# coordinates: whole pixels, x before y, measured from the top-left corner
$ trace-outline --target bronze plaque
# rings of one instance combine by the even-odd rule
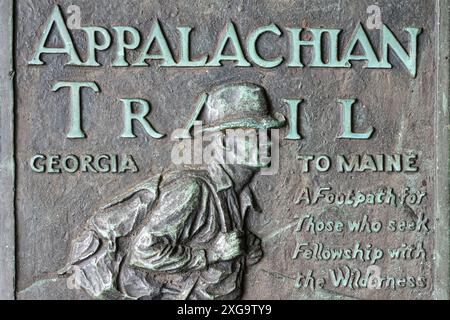
[[[6,299],[141,299],[145,300],[312,299],[447,299],[449,274],[448,163],[448,1],[444,0],[307,0],[202,0],[194,1],[120,0],[3,0],[0,5],[1,76],[0,153],[0,297]]]

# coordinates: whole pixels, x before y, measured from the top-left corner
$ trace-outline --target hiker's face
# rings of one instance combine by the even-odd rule
[[[225,159],[227,164],[232,164],[241,165],[256,169],[267,167],[270,163],[270,143],[271,145],[270,137],[267,131],[262,131],[255,129],[232,129],[226,130],[223,138],[226,155]]]

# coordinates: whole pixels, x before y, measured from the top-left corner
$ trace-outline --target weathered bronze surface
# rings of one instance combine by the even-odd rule
[[[448,1],[444,0],[339,0],[161,1],[3,0],[0,5],[0,97],[3,104],[0,120],[0,298],[10,299],[448,299],[449,262],[448,175]],[[251,155],[240,160],[240,153]]]

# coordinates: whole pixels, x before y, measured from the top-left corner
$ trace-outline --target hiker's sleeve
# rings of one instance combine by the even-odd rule
[[[161,197],[159,203],[150,215],[150,219],[136,238],[132,246],[130,264],[134,266],[152,271],[175,273],[204,269],[207,263],[205,250],[189,247],[189,241],[194,234],[206,221],[203,194],[201,185],[194,180],[178,181],[161,191]],[[198,216],[203,214],[203,218]]]

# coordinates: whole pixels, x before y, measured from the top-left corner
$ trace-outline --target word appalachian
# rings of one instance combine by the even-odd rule
[[[176,46],[179,52],[177,60],[172,52],[173,46],[166,37],[159,21],[155,19],[152,27],[144,39],[136,28],[129,26],[112,26],[114,38],[106,28],[95,26],[81,28],[87,39],[86,61],[81,60],[78,49],[71,36],[59,7],[55,6],[41,36],[36,50],[29,65],[43,65],[41,54],[68,54],[68,65],[97,67],[101,66],[96,57],[98,52],[115,47],[113,67],[148,67],[151,61],[158,60],[161,67],[221,67],[223,61],[233,61],[237,67],[249,67],[253,65],[268,69],[277,67],[287,61],[287,68],[305,68],[301,47],[311,47],[313,55],[307,67],[336,68],[352,68],[351,61],[367,61],[366,69],[392,69],[389,59],[389,51],[393,51],[412,76],[416,77],[417,61],[417,41],[422,29],[409,27],[404,29],[409,35],[409,53],[402,45],[390,29],[384,24],[381,29],[379,48],[380,52],[376,53],[368,35],[361,24],[357,25],[348,43],[343,47],[339,42],[342,29],[311,28],[305,29],[292,27],[281,29],[275,24],[266,25],[251,31],[244,40],[239,34],[233,22],[229,21],[222,32],[217,35],[215,48],[212,55],[205,54],[193,60],[190,53],[192,27],[177,27],[179,41]],[[281,55],[273,58],[262,56],[258,49],[257,42],[263,38],[273,42],[278,37],[288,44],[289,59]],[[47,47],[48,40],[52,33],[52,28],[58,32],[63,47]],[[130,62],[127,58],[127,52],[139,49],[137,60]],[[226,53],[229,46],[234,53]],[[329,48],[325,53],[323,47]]]

